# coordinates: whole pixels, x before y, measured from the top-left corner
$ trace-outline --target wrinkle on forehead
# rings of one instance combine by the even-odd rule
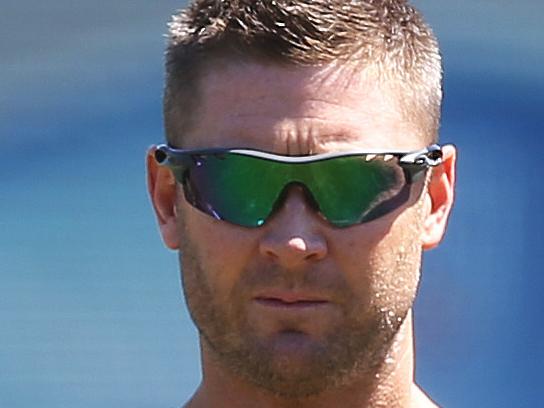
[[[288,155],[307,155],[315,152],[315,145],[317,133],[318,133],[312,123],[305,122],[303,121],[296,124],[292,121],[283,121],[278,124],[275,130],[279,135],[274,146],[274,151],[283,151]]]
[[[279,136],[274,138],[273,151],[283,154],[292,155],[307,155],[323,153],[327,151],[326,146],[330,146],[331,143],[348,145],[353,141],[354,137],[350,134],[348,130],[342,131],[341,130],[329,131],[325,130],[319,121],[315,122],[315,118],[298,118],[298,121],[291,118],[278,122],[274,129],[274,133]]]

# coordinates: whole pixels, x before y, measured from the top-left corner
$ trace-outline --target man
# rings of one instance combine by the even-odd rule
[[[441,102],[441,61],[435,37],[417,12],[403,0],[260,0],[197,0],[174,18],[170,26],[164,111],[167,144],[151,148],[148,155],[148,185],[165,246],[179,252],[183,286],[188,308],[200,334],[203,374],[202,383],[186,407],[426,407],[435,405],[415,384],[411,310],[419,282],[422,252],[440,244],[453,201],[455,156],[454,146],[436,146]]]

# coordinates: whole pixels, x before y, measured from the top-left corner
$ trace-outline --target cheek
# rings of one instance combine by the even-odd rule
[[[419,240],[420,234],[419,224],[408,221],[413,219],[407,213],[398,218],[387,235],[377,245],[371,255],[369,264],[372,275],[372,290],[376,304],[382,307],[395,307],[399,309],[407,309],[411,307],[416,294],[419,281],[420,273],[422,250]]]
[[[353,294],[353,307],[357,309],[368,310],[373,301],[375,286],[375,282],[378,278],[375,270],[376,266],[374,261],[376,251],[387,232],[387,228],[382,225],[374,223],[358,226],[351,228],[336,231],[330,245],[331,254],[340,269],[343,273],[349,287]]]
[[[238,280],[254,250],[254,231],[238,227],[224,222],[218,221],[186,205],[180,212],[181,216],[179,226],[182,245],[184,275],[190,276],[197,272],[202,275],[199,280],[203,281],[219,302],[228,297],[232,289]]]
[[[417,216],[417,209],[410,209],[393,219],[368,224],[353,228],[347,239],[347,234],[342,235],[341,231],[335,239],[334,249],[342,269],[346,272],[346,276],[358,302],[363,302],[363,307],[381,310],[394,308],[405,309],[411,307],[418,286],[422,252],[419,240],[420,232],[413,219]]]

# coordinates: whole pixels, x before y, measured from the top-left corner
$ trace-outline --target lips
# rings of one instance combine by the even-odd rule
[[[317,307],[326,305],[330,303],[327,298],[319,294],[299,292],[289,291],[270,291],[258,295],[253,299],[260,305],[268,307],[293,309]]]

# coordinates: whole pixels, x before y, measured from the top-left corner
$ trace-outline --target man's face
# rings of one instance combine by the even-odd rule
[[[331,227],[309,204],[300,188],[293,187],[276,213],[260,228],[245,228],[214,219],[189,205],[178,190],[176,213],[178,238],[170,241],[171,248],[179,245],[183,285],[189,309],[203,339],[203,346],[213,353],[221,365],[248,380],[279,394],[296,397],[320,392],[328,386],[348,381],[355,373],[370,372],[385,360],[394,338],[411,307],[417,290],[422,249],[421,238],[423,221],[430,210],[430,200],[425,193],[389,215],[368,223],[341,229]],[[403,115],[394,93],[361,74],[348,74],[333,68],[295,68],[234,63],[211,69],[203,78],[196,126],[183,139],[183,148],[222,147],[246,147],[293,155],[369,149],[416,150],[424,147],[423,127]]]

